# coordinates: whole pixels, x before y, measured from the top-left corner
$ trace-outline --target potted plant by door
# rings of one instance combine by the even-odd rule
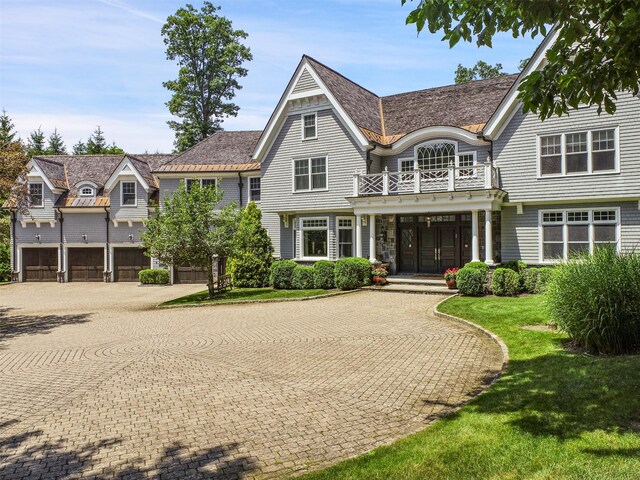
[[[456,287],[456,277],[458,273],[458,267],[453,267],[448,269],[447,269],[444,274],[444,278],[447,285],[449,289],[455,289]]]
[[[387,277],[387,270],[383,268],[377,268],[372,270],[372,275],[373,283],[376,285],[385,285],[387,282],[386,275]]]

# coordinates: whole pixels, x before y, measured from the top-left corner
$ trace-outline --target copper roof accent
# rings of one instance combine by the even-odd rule
[[[109,196],[85,197],[78,197],[65,195],[60,195],[60,197],[56,203],[56,208],[80,208],[103,207],[110,207],[110,200]]]
[[[481,124],[470,125],[459,127],[463,129],[464,129],[473,133],[478,133],[482,131],[485,125],[485,123],[479,123]]]
[[[188,165],[179,165],[167,164],[160,167],[157,173],[178,172],[234,172],[245,171],[260,170],[260,165],[259,161],[254,163],[234,164],[210,164]]]

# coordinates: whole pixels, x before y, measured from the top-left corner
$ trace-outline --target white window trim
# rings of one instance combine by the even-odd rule
[[[449,144],[454,146],[454,165],[457,165],[458,159],[458,149],[459,145],[457,141],[450,140],[446,139],[441,139],[439,140],[433,140],[425,142],[419,144],[414,147],[414,168],[417,168],[418,164],[418,151],[420,148],[427,147],[431,145],[444,144]]]
[[[30,209],[31,208],[44,208],[45,199],[44,198],[44,182],[28,182],[30,203],[31,203],[31,195],[30,191],[31,189],[31,185],[40,185],[41,189],[41,203],[37,205],[35,204],[30,204]]]
[[[252,202],[252,201],[257,204],[259,204],[261,200],[253,200],[251,196],[251,179],[256,179],[256,178],[260,179],[260,193],[261,195],[262,186],[261,177],[259,176],[250,176],[248,177],[247,178],[247,203]]]
[[[123,208],[136,208],[137,206],[137,182],[132,180],[128,180],[124,181],[120,181],[120,206]],[[133,205],[126,205],[124,204],[123,195],[123,187],[125,183],[133,183],[134,185],[134,201]]]
[[[201,188],[203,185],[203,180],[212,180],[214,181],[214,185],[217,189],[218,185],[218,178],[216,177],[206,177],[202,178],[196,177],[186,177],[188,178],[184,178],[185,185],[185,189],[187,189],[187,182],[190,181],[199,181]]]
[[[589,225],[589,250],[592,255],[595,247],[594,232],[593,225],[611,225],[615,222],[609,221],[593,221],[593,211],[616,211],[616,217],[615,224],[616,228],[616,251],[621,252],[621,214],[620,207],[612,207],[602,206],[600,207],[577,208],[561,209],[541,209],[538,213],[538,244],[539,252],[538,259],[540,264],[557,264],[568,259],[568,225]],[[563,227],[563,260],[554,260],[544,259],[543,227],[555,225]],[[588,221],[572,222],[568,222],[568,212],[586,212],[589,211],[589,216]],[[563,222],[543,223],[543,213],[563,213]]]
[[[336,256],[338,259],[347,257],[340,257],[340,236],[339,234],[340,230],[352,230],[352,256],[355,256],[355,236],[356,216],[336,216]],[[351,227],[340,226],[340,220],[351,220]]]
[[[537,179],[542,179],[566,177],[577,177],[599,175],[611,175],[620,173],[620,153],[619,126],[605,126],[596,128],[569,130],[558,133],[536,134],[536,156],[537,170],[536,168]],[[614,156],[614,170],[593,171],[593,154],[592,133],[598,131],[604,130],[614,130],[615,155]],[[587,171],[570,173],[566,172],[566,134],[587,133]],[[541,137],[556,136],[561,136],[561,173],[557,174],[541,174]]]
[[[302,141],[312,140],[316,140],[318,137],[318,129],[317,112],[313,112],[309,113],[301,113],[301,137]],[[315,135],[312,137],[305,137],[305,117],[309,117],[314,116],[314,125]]]
[[[298,217],[299,225],[298,231],[299,233],[299,245],[300,251],[299,256],[299,260],[309,261],[326,260],[330,258],[330,224],[328,216],[314,216],[310,217]],[[305,220],[322,220],[326,221],[327,249],[327,256],[304,256],[304,231],[320,231],[324,229],[316,227],[310,228],[311,227],[304,228],[303,225]]]
[[[94,188],[90,186],[82,186],[79,190],[79,196],[84,197],[93,197],[94,195]],[[90,190],[89,191],[89,193],[84,193],[82,192],[86,189]]]
[[[292,161],[292,193],[305,193],[327,191],[329,190],[329,155],[318,155],[302,158],[294,158]],[[312,177],[311,160],[318,158],[325,158],[326,188],[312,188]],[[308,163],[309,188],[302,190],[296,190],[295,177],[296,179],[295,170],[295,165],[296,161],[307,161]]]
[[[472,178],[477,178],[478,170],[477,155],[477,151],[469,151],[467,152],[457,152],[455,158],[455,165],[456,169],[455,176],[457,178],[467,179]],[[466,166],[462,167],[460,164],[460,156],[465,156],[470,154],[473,158],[472,166]],[[471,175],[460,176],[458,169],[462,169],[463,168],[468,169],[472,169],[473,174]]]

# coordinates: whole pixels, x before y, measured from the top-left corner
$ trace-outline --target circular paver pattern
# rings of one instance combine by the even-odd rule
[[[152,309],[157,302],[195,291],[197,286],[148,289],[127,285],[19,285],[1,286],[0,329],[0,478],[263,478],[282,477],[325,466],[385,444],[420,429],[465,402],[495,376],[502,364],[501,348],[485,334],[468,325],[435,318],[431,309],[443,297],[366,292],[309,301],[162,310]]]

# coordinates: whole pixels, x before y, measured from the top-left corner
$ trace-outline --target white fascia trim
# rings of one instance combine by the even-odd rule
[[[321,94],[325,95],[340,118],[356,140],[363,148],[369,145],[369,142],[354,122],[347,114],[333,95],[316,73],[305,58],[299,66],[298,69],[290,81],[284,94],[277,106],[274,114],[267,125],[261,138],[253,153],[252,158],[256,161],[261,162],[266,155],[278,134],[284,118],[286,118],[286,109],[289,101],[295,99]],[[319,88],[294,94],[292,92],[305,69],[319,86]]]
[[[601,197],[589,197],[587,198],[575,197],[559,199],[535,200],[513,200],[503,203],[504,206],[516,206],[520,205],[529,206],[559,205],[584,204],[615,203],[640,202],[637,196],[635,197]]]
[[[546,59],[546,53],[556,41],[559,35],[559,29],[553,28],[542,42],[535,55],[529,62],[507,94],[503,99],[498,108],[486,124],[483,130],[484,136],[493,140],[497,139],[508,122],[512,118],[514,113],[521,102],[518,99],[518,89],[520,82],[532,72],[541,68]]]
[[[82,185],[87,185],[93,187],[94,189],[98,189],[98,185],[91,181],[85,180],[81,180],[74,185],[74,187],[78,187]]]
[[[458,127],[444,126],[436,126],[417,130],[405,136],[395,143],[389,148],[383,148],[377,147],[371,152],[380,156],[388,156],[397,154],[405,150],[413,144],[429,140],[441,140],[446,141],[452,138],[472,145],[479,146],[488,145],[488,142],[478,137],[478,135]]]
[[[118,179],[122,175],[134,175],[136,179],[148,193],[151,189],[147,182],[144,180],[130,160],[125,156],[118,166],[116,168],[105,184],[105,190],[111,190]],[[129,171],[123,171],[128,165]]]
[[[49,179],[40,168],[34,160],[30,160],[28,164],[29,172],[27,175],[28,182],[32,180],[28,177],[39,176],[42,180],[52,192],[61,194],[62,190],[54,186]],[[35,171],[36,175],[33,174],[32,171]]]

